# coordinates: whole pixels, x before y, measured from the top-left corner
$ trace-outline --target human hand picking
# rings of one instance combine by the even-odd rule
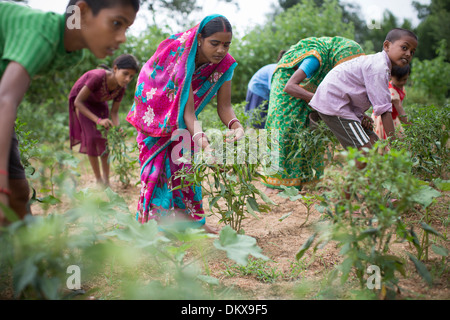
[[[203,150],[203,158],[207,164],[212,165],[216,164],[215,149],[214,149],[208,144]]]
[[[98,124],[99,125],[100,125],[108,129],[109,128],[113,127],[113,124],[111,120],[109,119],[99,119]]]
[[[372,118],[366,115],[364,115],[363,118],[362,123],[361,123],[363,128],[367,130],[373,130],[373,128],[374,122]]]
[[[236,128],[238,129],[230,129],[226,134],[226,141],[229,142],[233,142],[238,141],[244,137],[245,133],[243,128],[241,127]]]

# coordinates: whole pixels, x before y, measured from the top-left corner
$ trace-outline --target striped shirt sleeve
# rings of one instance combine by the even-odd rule
[[[33,77],[41,71],[42,66],[46,66],[50,64],[54,55],[54,50],[49,42],[42,34],[28,30],[24,31],[19,28],[7,34],[4,50],[2,57],[3,60],[14,61],[22,65],[27,71],[30,77]]]

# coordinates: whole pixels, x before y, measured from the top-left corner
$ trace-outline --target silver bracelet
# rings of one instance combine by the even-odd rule
[[[194,138],[196,137],[194,136],[201,134],[205,135],[205,133],[203,132],[199,132],[195,133],[192,137],[192,141],[195,142]]]

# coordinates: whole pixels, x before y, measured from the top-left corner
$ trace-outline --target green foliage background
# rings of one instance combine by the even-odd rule
[[[367,54],[378,52],[386,34],[392,27],[402,27],[411,28],[411,22],[407,20],[400,23],[393,13],[386,11],[380,29],[369,29],[361,18],[360,8],[356,5],[341,2],[337,0],[299,0],[285,1],[279,0],[279,6],[274,7],[273,15],[268,15],[266,22],[246,31],[244,35],[235,34],[230,52],[238,63],[232,83],[232,103],[239,103],[245,100],[247,85],[252,75],[264,65],[275,62],[279,51],[286,50],[303,38],[314,36],[333,36],[338,35],[354,39],[360,43]],[[138,35],[129,35],[127,41],[115,56],[102,60],[96,59],[90,52],[86,51],[84,60],[75,66],[34,79],[24,102],[19,109],[18,117],[22,123],[26,123],[31,132],[31,138],[53,142],[66,139],[69,133],[64,131],[68,121],[67,110],[68,106],[67,98],[72,86],[81,75],[103,63],[111,65],[115,57],[124,53],[134,54],[142,66],[152,56],[161,41],[181,27],[173,25],[157,26],[150,19],[147,29]],[[448,24],[438,18],[449,14],[448,2],[438,0],[433,0],[428,7],[415,3],[421,22],[416,30],[420,38],[419,46],[413,67],[412,83],[441,104],[448,96],[448,68],[449,51],[446,47],[448,35]],[[187,16],[196,10],[195,1],[143,1],[142,10],[149,6],[155,14],[157,7],[175,15],[179,13]],[[129,86],[121,106],[122,125],[128,125],[123,119],[132,104],[135,84],[135,79]],[[43,127],[58,125],[49,123],[48,118],[62,124],[61,128],[53,128],[42,135]],[[442,70],[446,72],[442,77],[436,76],[433,70]],[[415,95],[415,87],[411,96],[419,98],[423,97],[423,92]],[[435,82],[439,82],[440,91],[436,94]],[[432,64],[433,68],[429,69],[427,64]],[[417,73],[413,70],[417,63]],[[189,19],[185,19],[183,23],[188,23]],[[220,1],[233,2],[229,0]]]

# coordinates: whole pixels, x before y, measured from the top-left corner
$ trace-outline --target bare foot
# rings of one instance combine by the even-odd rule
[[[204,226],[203,224],[203,227],[207,233],[216,234],[220,233],[219,232],[219,230],[215,228],[213,228],[205,224]]]

